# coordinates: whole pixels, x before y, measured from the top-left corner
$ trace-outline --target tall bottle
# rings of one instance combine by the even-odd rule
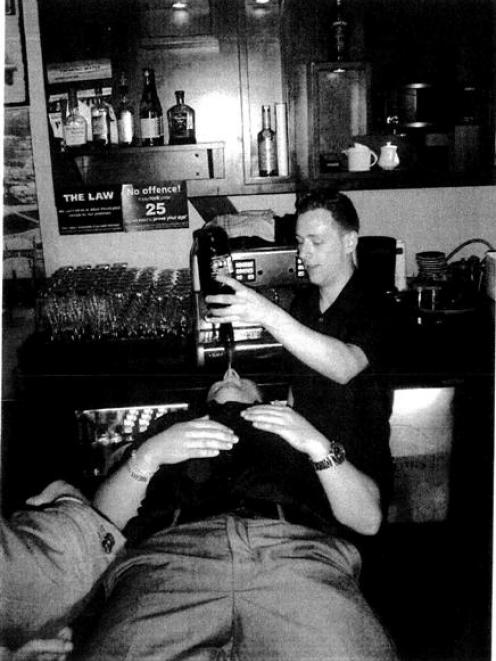
[[[176,100],[176,104],[167,110],[167,115],[169,134],[169,145],[190,144],[196,144],[195,125],[195,111],[189,106],[184,103],[184,90],[175,91]]]
[[[91,122],[93,146],[97,148],[105,148],[110,146],[110,112],[109,107],[103,100],[101,87],[96,87],[95,92],[96,98],[91,110]]]
[[[86,146],[88,133],[88,126],[86,121],[83,116],[79,113],[77,93],[75,88],[70,88],[68,92],[68,110],[63,123],[63,136],[65,148],[69,151],[77,151]]]
[[[208,225],[194,232],[194,236],[197,243],[197,251],[198,269],[201,289],[204,295],[229,294],[235,293],[230,287],[219,282],[216,278],[217,275],[227,275],[231,276],[233,272],[233,267],[228,238],[226,231],[221,227],[214,225]]]
[[[128,146],[132,145],[134,137],[134,111],[132,106],[128,99],[128,87],[125,75],[122,72],[120,79],[118,88],[119,98],[116,115],[117,119],[117,126],[118,144],[121,146]]]
[[[156,146],[164,144],[164,125],[162,108],[157,94],[154,70],[151,68],[143,68],[143,91],[140,104],[140,118],[141,140],[143,146]]]
[[[262,105],[262,129],[257,136],[259,176],[273,176],[277,175],[277,161],[276,138],[275,132],[271,129],[271,110],[269,105]]]
[[[204,295],[233,294],[232,288],[216,280],[216,275],[228,275],[232,277],[233,271],[233,266],[228,237],[224,229],[218,226],[210,225],[202,228],[194,233],[197,244],[197,250],[198,270],[201,289]],[[228,359],[228,370],[232,366],[234,351],[234,332],[232,323],[224,323],[219,325],[219,339],[223,345]],[[210,307],[224,307],[221,305],[210,305]]]

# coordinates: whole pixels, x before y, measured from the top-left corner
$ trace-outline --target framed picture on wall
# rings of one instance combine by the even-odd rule
[[[22,15],[22,4],[21,0],[5,0],[5,61],[4,65],[5,69],[4,84],[4,103],[9,106],[26,104],[28,102],[24,37]]]

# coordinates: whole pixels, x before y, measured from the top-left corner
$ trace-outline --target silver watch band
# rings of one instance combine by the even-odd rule
[[[332,467],[339,465],[345,461],[346,457],[346,453],[344,448],[341,444],[336,442],[332,442],[329,453],[321,460],[316,462],[312,461],[313,466],[316,471],[320,471]]]

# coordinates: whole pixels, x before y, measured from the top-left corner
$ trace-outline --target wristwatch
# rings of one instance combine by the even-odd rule
[[[345,449],[342,444],[332,441],[329,452],[325,458],[317,462],[311,461],[315,470],[318,471],[324,470],[328,468],[336,466],[344,462],[346,458],[346,453]]]

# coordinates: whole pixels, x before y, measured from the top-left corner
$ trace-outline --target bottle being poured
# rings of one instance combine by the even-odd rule
[[[208,225],[195,232],[195,238],[197,242],[197,254],[200,285],[204,295],[233,294],[232,288],[218,281],[216,276],[221,275],[232,276],[233,272],[232,258],[230,252],[228,237],[224,229],[215,225]],[[234,331],[232,323],[224,323],[219,326],[219,339],[224,347],[227,363],[228,372],[232,369],[235,347]]]

